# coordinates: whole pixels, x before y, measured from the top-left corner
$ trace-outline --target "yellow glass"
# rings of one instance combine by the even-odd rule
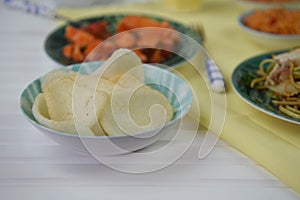
[[[166,8],[177,11],[195,11],[200,9],[203,0],[160,0],[159,2]]]

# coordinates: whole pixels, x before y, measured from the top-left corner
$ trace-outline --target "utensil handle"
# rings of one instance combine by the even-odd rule
[[[4,0],[4,4],[12,8],[24,11],[28,13],[40,16],[45,17],[52,19],[54,19],[56,18],[56,14],[55,10],[49,8],[49,7],[31,2],[27,0]]]
[[[208,58],[207,57],[206,64],[206,68],[208,75],[208,76],[212,90],[218,92],[225,92],[225,82],[222,74],[215,62],[212,59]]]

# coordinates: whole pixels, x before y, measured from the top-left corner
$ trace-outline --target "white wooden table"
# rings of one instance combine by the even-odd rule
[[[47,34],[55,28],[55,22],[7,9],[0,3],[0,65],[1,69],[0,78],[0,194],[0,200],[21,199],[25,200],[42,199],[132,199],[228,199],[234,200],[247,199],[259,199],[286,200],[299,199],[300,196],[251,160],[238,152],[220,140],[209,156],[202,160],[198,159],[199,143],[203,134],[199,133],[198,137],[188,151],[172,165],[156,172],[144,174],[126,174],[111,169],[96,161],[90,156],[77,153],[55,143],[32,127],[23,117],[19,108],[19,97],[21,92],[30,81],[59,66],[45,55],[43,44]],[[119,156],[114,159],[123,159]]]

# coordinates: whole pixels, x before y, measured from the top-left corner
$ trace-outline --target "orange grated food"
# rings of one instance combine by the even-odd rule
[[[245,25],[253,29],[264,32],[268,33],[279,34],[300,34],[300,11],[298,10],[290,10],[282,8],[270,8],[268,9],[262,10],[258,10],[246,17],[243,22]]]

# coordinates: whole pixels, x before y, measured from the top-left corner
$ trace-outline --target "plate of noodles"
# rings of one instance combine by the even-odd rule
[[[294,49],[275,51],[253,57],[246,60],[238,65],[234,71],[231,79],[232,85],[236,93],[246,102],[255,108],[265,113],[280,119],[296,124],[300,124],[300,48]]]
[[[240,27],[244,32],[252,41],[261,46],[266,48],[275,50],[280,49],[292,48],[294,46],[300,45],[300,28],[299,24],[300,18],[300,9],[289,9],[281,7],[280,8],[276,8],[258,9],[247,11],[241,14],[238,19],[238,23]]]

